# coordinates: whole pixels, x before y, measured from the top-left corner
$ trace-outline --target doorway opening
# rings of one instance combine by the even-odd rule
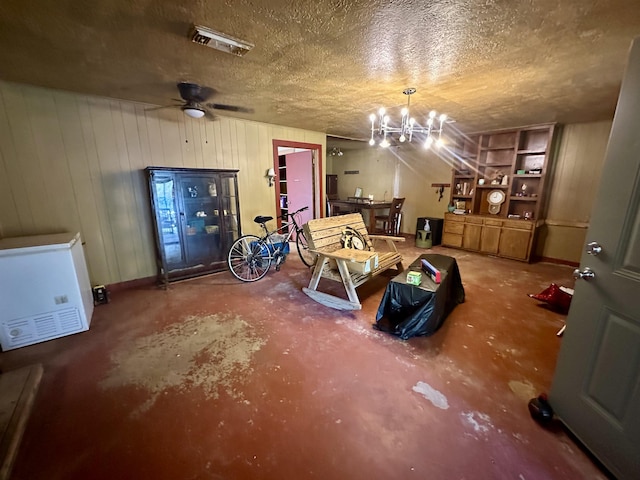
[[[282,227],[282,215],[299,209],[307,205],[310,209],[302,213],[301,220],[302,225],[313,218],[322,217],[322,156],[322,145],[282,140],[273,140],[273,147],[274,169],[276,173],[275,196],[278,227]]]

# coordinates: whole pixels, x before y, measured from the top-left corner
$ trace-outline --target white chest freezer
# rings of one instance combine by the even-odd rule
[[[5,351],[88,330],[94,306],[91,285],[79,234],[64,233],[60,234],[29,236],[0,239],[0,347]]]

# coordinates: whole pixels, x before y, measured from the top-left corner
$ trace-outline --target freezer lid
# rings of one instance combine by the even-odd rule
[[[59,234],[54,234],[14,237],[0,239],[0,257],[5,256],[48,251],[70,249],[75,243],[80,241],[80,233],[61,233]]]

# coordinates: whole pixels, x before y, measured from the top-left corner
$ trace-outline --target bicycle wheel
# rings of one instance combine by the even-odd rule
[[[317,255],[309,251],[308,243],[303,230],[297,232],[296,242],[296,246],[300,257],[302,261],[305,265],[309,267],[313,267],[317,260]]]
[[[271,265],[271,258],[267,247],[260,238],[254,235],[246,235],[237,239],[232,245],[228,255],[228,267],[232,274],[241,281],[248,282],[257,281],[266,275]]]

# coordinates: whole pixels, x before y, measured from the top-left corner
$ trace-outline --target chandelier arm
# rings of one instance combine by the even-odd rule
[[[420,125],[410,116],[410,109],[411,95],[416,93],[416,89],[412,87],[402,91],[407,97],[407,103],[406,107],[402,109],[400,124],[399,126],[391,126],[389,123],[389,117],[383,107],[379,109],[377,117],[378,122],[377,133],[382,139],[379,145],[383,147],[388,147],[390,143],[387,137],[391,137],[394,134],[399,134],[399,141],[404,143],[407,139],[410,143],[413,138],[413,133],[426,135],[425,146],[428,149],[435,140],[437,146],[442,145],[442,135],[445,121],[447,116],[443,114],[436,118],[437,113],[434,109],[430,113],[425,127]],[[371,138],[369,142],[372,146],[376,144],[376,114],[370,115],[371,123]],[[439,125],[435,125],[435,121],[439,121]]]

